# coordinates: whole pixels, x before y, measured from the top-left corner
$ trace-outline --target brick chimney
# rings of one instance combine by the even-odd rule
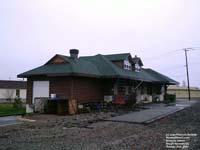
[[[69,53],[70,51],[70,57],[74,59],[74,60],[78,59],[79,50],[77,49],[70,49]]]

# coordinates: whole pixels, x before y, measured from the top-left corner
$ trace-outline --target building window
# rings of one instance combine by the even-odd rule
[[[139,72],[141,68],[140,67],[138,63],[136,63],[135,66],[135,71],[138,72]]]
[[[124,69],[129,70],[133,69],[132,68],[130,62],[126,60],[124,60]]]
[[[16,91],[16,97],[20,97],[20,90],[18,88]]]

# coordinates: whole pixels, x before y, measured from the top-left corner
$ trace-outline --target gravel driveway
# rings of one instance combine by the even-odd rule
[[[26,123],[4,127],[0,127],[0,149],[11,150],[28,150],[32,149],[37,150],[60,150],[64,149],[69,150],[96,150],[100,149],[105,150],[122,150],[161,150],[166,149],[165,140],[167,133],[173,134],[178,133],[182,134],[186,133],[197,134],[197,137],[194,137],[191,139],[189,149],[194,150],[200,149],[200,102],[197,102],[194,106],[187,108],[168,117],[148,125],[143,125],[126,123],[112,122],[98,121],[101,119],[109,118],[114,114],[110,113],[101,113],[85,114],[73,116],[37,116],[31,119],[37,119],[36,122]]]

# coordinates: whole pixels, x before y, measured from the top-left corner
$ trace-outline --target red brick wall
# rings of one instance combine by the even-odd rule
[[[71,94],[71,79],[69,78],[53,78],[51,79],[50,80],[50,93],[52,94],[56,94],[58,97],[63,98],[70,98]]]
[[[82,103],[87,102],[98,102],[103,100],[104,95],[103,90],[102,83],[101,79],[82,78],[75,78],[73,81],[74,87],[73,85],[74,91],[73,89],[74,93],[73,93],[74,98],[78,100],[78,102]]]
[[[91,78],[85,78],[79,77],[81,78],[75,77],[53,77],[49,78],[45,77],[35,77],[33,78],[29,78],[27,82],[28,86],[27,87],[27,103],[30,104],[32,103],[32,91],[33,81],[46,80],[50,81],[50,94],[57,94],[59,97],[64,98],[71,98],[76,99],[79,103],[92,102],[97,102],[103,100],[104,95],[103,82],[101,79]]]

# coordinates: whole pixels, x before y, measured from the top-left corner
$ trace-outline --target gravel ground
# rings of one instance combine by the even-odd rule
[[[100,149],[105,150],[153,150],[162,150],[166,149],[166,134],[184,134],[188,133],[193,134],[197,134],[197,137],[192,137],[190,142],[189,149],[194,150],[200,150],[200,102],[199,102],[191,107],[148,125],[143,125],[126,123],[110,122],[103,121],[101,120],[116,115],[115,113],[105,112],[85,114],[71,116],[35,115],[29,118],[38,120],[35,122],[28,122],[21,124],[4,127],[0,127],[0,149],[3,150],[39,150],[60,150],[64,149],[69,150],[96,150]]]

